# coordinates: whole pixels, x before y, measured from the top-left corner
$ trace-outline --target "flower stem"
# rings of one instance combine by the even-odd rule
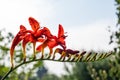
[[[112,53],[109,54],[104,54],[104,55],[101,59],[101,57],[96,58],[97,56],[97,54],[94,55],[96,56],[90,57],[89,55],[89,59],[87,59],[83,60],[84,56],[82,55],[81,54],[82,60],[81,57],[79,61],[79,57],[77,60],[71,60],[71,56],[70,58],[67,59],[69,60],[65,60],[63,61],[61,57],[61,59],[56,59],[56,61],[53,57],[53,59],[48,58],[44,59],[46,58],[34,59],[28,61],[24,61],[16,66],[15,67],[11,67],[11,69],[3,76],[1,80],[5,80],[9,75],[9,74],[19,67],[25,64],[37,61],[46,60],[53,61],[64,62],[88,62],[92,60],[90,59],[95,59],[91,61],[97,61],[105,58],[111,55]]]

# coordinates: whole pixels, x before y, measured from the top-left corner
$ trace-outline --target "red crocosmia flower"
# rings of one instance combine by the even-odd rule
[[[48,42],[48,46],[49,44],[51,47],[52,48],[59,45],[65,50],[66,48],[65,38],[68,37],[64,35],[64,33],[65,35],[64,30],[61,24],[59,24],[58,37],[54,36],[53,36],[51,41]]]
[[[29,23],[31,26],[32,30],[26,30],[27,34],[23,40],[22,44],[23,46],[23,53],[25,54],[26,53],[25,48],[25,47],[28,42],[33,43],[33,47],[34,59],[36,57],[35,54],[35,48],[36,42],[43,42],[44,40],[42,37],[42,29],[40,29],[40,25],[38,21],[31,17],[29,17],[28,21],[29,19]],[[26,58],[26,55],[24,55],[25,59],[24,57],[24,62]]]
[[[27,34],[23,40],[22,44],[24,57],[24,61],[26,61],[26,49],[25,51],[26,45],[28,42],[33,43],[33,48],[34,58],[36,58],[35,53],[35,48],[36,42],[42,42],[46,40],[42,38],[38,38],[36,41],[31,34]]]
[[[53,41],[52,36],[53,38],[53,36],[50,31],[47,27],[44,27],[42,30],[42,35],[44,35],[45,39],[43,43],[42,44],[38,46],[36,50],[39,52],[42,52],[42,57],[40,58],[43,58],[44,52],[44,48],[48,46],[50,50],[50,54],[51,53],[53,52],[51,48],[50,49],[50,45],[47,44],[52,41]],[[54,42],[55,42],[56,41],[54,41]]]
[[[11,62],[13,68],[13,60],[14,50],[17,44],[25,37],[25,33],[26,29],[23,25],[20,25],[20,30],[14,38],[10,49]]]
[[[65,38],[68,37],[64,35],[65,33],[62,25],[60,23],[59,25],[58,36],[57,40],[57,44],[61,46],[61,48],[62,46],[64,50],[66,47]]]
[[[10,48],[11,62],[13,68],[13,54],[15,46],[22,40],[23,40],[22,44],[23,48],[23,52],[24,60],[26,59],[25,47],[28,42],[34,43],[33,44],[34,58],[35,56],[35,45],[38,40],[40,43],[41,39],[39,39],[41,35],[39,33],[39,36],[37,32],[40,32],[39,28],[40,28],[39,22],[36,21],[38,20],[33,19],[35,18],[29,17],[29,18],[28,21],[29,19],[29,23],[31,26],[32,30],[26,30],[26,28],[22,25],[20,26],[20,30],[16,36],[15,37],[12,43],[11,50]]]
[[[52,35],[53,36],[47,37],[47,38],[41,45],[37,47],[37,51],[42,51],[42,57],[43,59],[44,48],[48,46],[48,47],[50,51],[48,59],[50,57],[53,52],[53,48],[59,45],[64,49],[66,48],[66,45],[64,39],[65,41],[66,36],[64,34],[64,30],[61,24],[60,26],[59,24],[58,37]],[[51,34],[47,32],[50,32],[48,31],[45,32],[49,34],[47,35],[51,35]]]
[[[29,23],[31,26],[32,30],[27,30],[26,32],[30,33],[28,34],[27,34],[23,41],[23,50],[25,54],[25,45],[29,42],[33,43],[33,47],[34,59],[35,57],[35,48],[36,42],[44,42],[47,38],[47,40],[51,38],[52,36],[52,35],[50,31],[47,27],[41,28],[40,27],[39,22],[33,18],[31,17],[29,17]],[[41,49],[43,55],[44,51],[41,47]],[[45,43],[46,43],[46,42],[45,41]],[[45,47],[46,47],[46,46],[45,45]],[[39,49],[39,51],[40,51],[40,50]]]

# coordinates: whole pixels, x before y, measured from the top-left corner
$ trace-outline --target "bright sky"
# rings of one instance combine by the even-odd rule
[[[28,22],[28,17],[31,16],[35,18],[39,21],[41,26],[47,26],[51,30],[53,34],[57,34],[58,26],[58,24],[62,24],[68,36],[66,42],[67,40],[67,44],[68,48],[76,49],[80,49],[91,50],[91,49],[98,50],[105,50],[107,51],[112,49],[112,48],[109,44],[108,46],[109,41],[109,37],[110,33],[106,30],[108,30],[108,26],[114,27],[116,24],[116,18],[115,1],[113,0],[0,0],[0,29],[5,28],[7,32],[8,31],[13,32],[15,35],[19,30],[19,25],[23,24],[24,25],[29,29],[31,29]],[[62,73],[61,69],[63,68],[61,67],[58,69],[57,70],[59,64],[60,65],[63,63],[45,62],[49,69],[50,67],[50,72],[53,71],[60,73]],[[55,70],[52,69],[57,69]]]

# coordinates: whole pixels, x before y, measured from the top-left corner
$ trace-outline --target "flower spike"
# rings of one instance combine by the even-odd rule
[[[93,52],[89,52],[85,51],[81,52],[77,50],[68,49],[66,45],[66,41],[65,40],[67,36],[66,35],[65,36],[66,32],[64,32],[64,29],[62,25],[60,23],[58,26],[58,33],[57,35],[53,35],[49,29],[48,27],[43,27],[42,29],[38,21],[32,17],[28,17],[30,18],[28,20],[30,25],[32,29],[33,30],[28,30],[22,25],[20,25],[20,29],[16,36],[14,37],[10,50],[11,65],[13,69],[14,65],[13,61],[14,55],[14,50],[17,45],[22,41],[23,55],[24,63],[27,62],[26,59],[26,44],[28,43],[32,43],[33,45],[33,61],[36,60],[34,61],[41,60],[49,60],[65,62],[83,62],[94,61],[102,59],[108,57],[112,53],[111,51],[108,55],[107,52],[105,55],[104,53],[98,54]],[[44,55],[44,50],[47,46],[49,49],[48,57],[46,58],[44,57],[45,53]],[[36,52],[41,52],[41,58],[39,59],[36,58]],[[57,53],[61,56],[57,59],[55,58]],[[55,51],[53,51],[55,47],[57,47],[60,46],[60,48],[56,48]],[[36,45],[37,43],[39,43],[41,44],[36,47]]]

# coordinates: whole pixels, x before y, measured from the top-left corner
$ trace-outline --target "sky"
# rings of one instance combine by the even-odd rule
[[[61,24],[63,25],[64,29],[68,36],[66,40],[67,46],[69,48],[81,50],[88,50],[88,51],[92,49],[97,51],[101,51],[103,50],[108,51],[113,49],[113,46],[109,45],[108,44],[110,39],[109,38],[109,37],[111,33],[108,32],[108,26],[112,26],[111,27],[112,30],[115,26],[117,22],[116,11],[115,1],[113,0],[0,0],[0,29],[1,29],[5,28],[8,32],[10,31],[11,32],[15,35],[19,30],[19,26],[22,24],[26,26],[28,30],[29,29],[32,29],[31,28],[28,22],[28,17],[33,17],[37,20],[38,20],[41,26],[46,26],[51,30],[53,34],[57,35],[58,29],[58,25]],[[65,72],[62,72],[63,66],[60,66],[58,69],[58,65],[64,64],[62,63],[50,62],[45,61],[45,65],[49,68],[49,72],[51,72],[55,73],[57,71],[59,75]],[[57,70],[53,70],[54,69],[55,69]]]

